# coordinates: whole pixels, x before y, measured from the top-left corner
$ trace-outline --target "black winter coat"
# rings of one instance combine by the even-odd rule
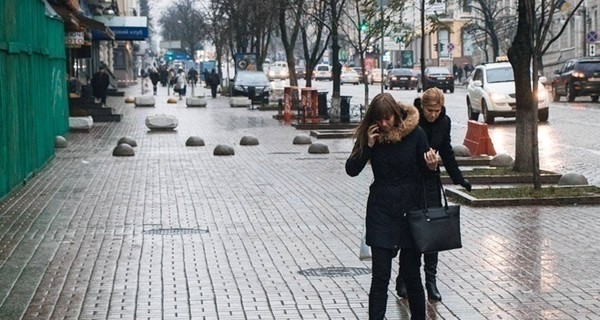
[[[106,92],[108,87],[110,83],[109,75],[105,72],[104,73],[100,72],[96,72],[93,76],[91,82],[92,87],[93,91],[93,95],[96,97],[102,97],[106,95]]]
[[[422,203],[422,175],[427,175],[429,171],[424,160],[424,154],[429,148],[424,131],[418,125],[418,112],[416,108],[410,106],[405,124],[405,130],[398,128],[387,134],[387,143],[379,142],[372,148],[366,147],[361,155],[352,155],[346,162],[346,173],[351,176],[357,176],[370,160],[375,181],[371,185],[367,204],[366,225],[366,245],[390,249],[409,248],[414,246],[407,219],[405,214],[410,210],[420,208]]]
[[[430,146],[434,149],[438,151],[446,170],[454,184],[461,184],[465,181],[456,161],[451,143],[450,130],[451,132],[451,119],[447,116],[445,107],[443,107],[439,116],[434,122],[427,121],[423,114],[422,108],[420,111],[420,116],[419,125],[423,128]],[[439,167],[436,173],[428,176],[425,182],[427,193],[428,206],[435,207],[441,206],[441,191],[439,185],[440,182]]]

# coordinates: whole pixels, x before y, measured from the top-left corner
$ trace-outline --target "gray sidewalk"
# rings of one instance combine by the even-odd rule
[[[109,102],[125,115],[121,123],[96,123],[90,133],[70,133],[67,149],[57,149],[56,157],[28,183],[0,204],[0,319],[366,319],[371,263],[358,260],[358,247],[371,173],[366,169],[357,179],[346,176],[343,166],[352,146],[351,139],[325,140],[332,153],[324,155],[308,154],[308,146],[292,145],[292,139],[303,132],[272,119],[273,112],[230,108],[226,97],[208,98],[208,108],[186,108],[183,100],[175,105],[166,104],[166,89],[159,86],[156,108],[139,108],[124,104],[122,97],[111,97]],[[600,213],[597,207],[560,207],[462,208],[463,249],[440,254],[439,281],[443,301],[427,305],[430,319],[600,319],[600,281],[597,276],[600,233]],[[177,116],[179,125],[175,132],[149,132],[145,125],[145,116],[164,113]],[[391,282],[387,319],[409,319],[406,301],[397,298]],[[138,142],[135,157],[112,157],[117,140],[127,134]],[[220,143],[235,147],[234,157],[213,157],[213,148]],[[185,140],[194,134],[205,139],[205,147],[185,147]],[[259,146],[238,146],[244,135],[258,137]],[[139,85],[129,89],[130,96],[139,95]],[[199,89],[209,96],[209,89]]]

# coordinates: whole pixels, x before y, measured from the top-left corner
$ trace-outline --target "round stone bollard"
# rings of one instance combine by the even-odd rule
[[[231,156],[235,154],[233,147],[226,145],[217,145],[214,150],[213,155],[218,156]]]
[[[557,184],[560,185],[564,186],[579,185],[588,185],[588,181],[587,180],[582,174],[570,172],[563,175],[562,175]]]
[[[204,141],[201,137],[195,136],[191,136],[187,139],[186,144],[186,146],[205,146],[205,142]]]
[[[171,97],[169,97],[167,101],[168,104],[176,104],[177,102],[177,98]]]
[[[250,146],[259,145],[259,141],[256,137],[250,136],[244,136],[240,141],[240,143],[238,144],[245,146]]]
[[[134,156],[135,154],[133,147],[128,144],[124,143],[122,144],[120,144],[114,148],[113,152],[113,156]]]
[[[55,148],[66,148],[67,146],[67,140],[63,137],[59,135],[55,137],[55,144],[54,142]]]
[[[298,134],[295,138],[294,136],[293,143],[295,145],[301,145],[312,144],[312,140],[310,136],[303,134],[299,135]]]
[[[471,155],[470,151],[466,146],[462,145],[457,145],[453,147],[454,153],[456,157],[470,157]]]
[[[491,159],[489,165],[492,167],[511,167],[513,164],[513,159],[510,155],[503,153],[502,154],[498,154]]]
[[[309,147],[308,152],[312,154],[327,154],[329,153],[329,149],[327,145],[323,143],[319,142],[313,142]]]
[[[125,103],[135,103],[135,98],[131,96],[129,96],[125,98]]]
[[[128,136],[124,136],[118,140],[117,145],[123,144],[124,143],[129,145],[132,147],[137,147],[137,143],[132,137]]]

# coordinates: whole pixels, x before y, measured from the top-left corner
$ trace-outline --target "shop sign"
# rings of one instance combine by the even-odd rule
[[[67,32],[65,36],[65,44],[67,48],[80,48],[85,42],[84,36],[84,32]]]

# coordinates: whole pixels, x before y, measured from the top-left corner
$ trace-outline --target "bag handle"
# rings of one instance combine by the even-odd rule
[[[438,184],[441,190],[441,193],[443,197],[444,201],[443,207],[448,211],[449,207],[446,194],[441,179],[440,175],[438,173],[437,178]],[[425,207],[424,207],[423,211],[427,219],[430,219],[428,215],[428,209],[427,196],[426,183],[427,182],[422,180],[423,190],[423,195]]]

